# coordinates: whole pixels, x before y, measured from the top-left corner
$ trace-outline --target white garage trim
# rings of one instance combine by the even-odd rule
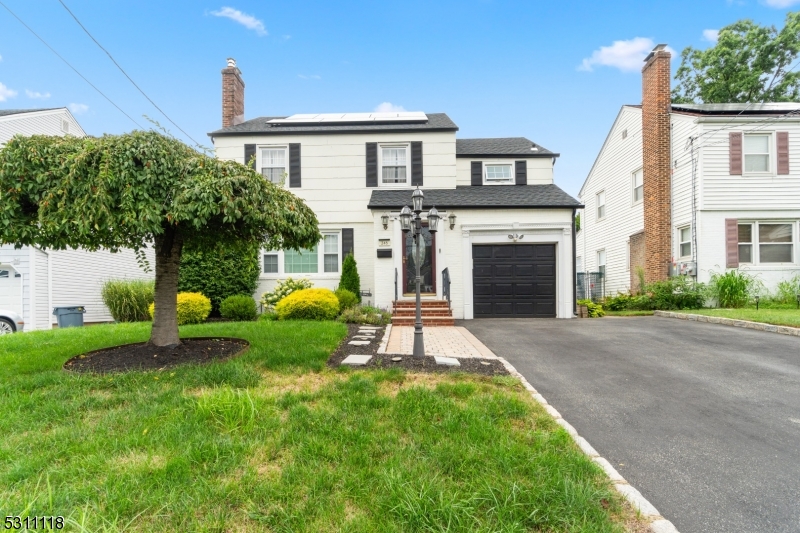
[[[573,318],[572,285],[572,252],[571,239],[572,229],[569,223],[512,223],[508,224],[484,224],[462,225],[462,251],[464,307],[464,319],[474,319],[473,290],[473,269],[472,248],[474,244],[556,244],[556,318]],[[513,234],[524,235],[515,241]]]

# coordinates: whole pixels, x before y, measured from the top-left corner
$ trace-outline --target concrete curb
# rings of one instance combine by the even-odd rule
[[[652,533],[679,533],[672,523],[661,516],[657,509],[634,487],[627,482],[605,458],[601,457],[597,451],[582,437],[577,432],[574,427],[561,417],[560,413],[548,403],[542,395],[504,358],[497,357],[510,374],[520,380],[525,389],[529,392],[536,401],[541,404],[548,413],[555,418],[556,423],[562,426],[586,455],[590,457],[596,464],[602,468],[615,487],[644,518],[650,521],[649,528]]]
[[[377,351],[377,354],[385,354],[387,349],[392,327],[392,324],[388,324],[385,329],[385,332]]]
[[[691,321],[711,323],[744,328],[793,336],[800,336],[800,328],[789,327],[757,322],[719,317],[686,313],[654,310],[654,316],[679,319]]]

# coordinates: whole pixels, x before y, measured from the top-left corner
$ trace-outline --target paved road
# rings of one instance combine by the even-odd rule
[[[460,322],[498,355],[508,359],[579,432],[682,533],[741,532],[800,532],[800,338],[711,324],[652,317],[609,317],[602,319],[561,320],[487,319]]]

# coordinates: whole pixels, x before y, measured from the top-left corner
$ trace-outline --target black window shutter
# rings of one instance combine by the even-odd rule
[[[378,172],[377,149],[377,143],[366,143],[366,187],[378,187]]]
[[[256,151],[256,144],[244,144],[244,164],[256,170],[256,157],[255,159]]]
[[[481,186],[483,183],[483,166],[481,161],[472,161],[471,166],[471,186]]]
[[[515,185],[527,185],[527,164],[525,160],[521,161],[515,161]]]
[[[350,253],[354,253],[354,232],[353,228],[342,228],[342,263],[345,257]]]
[[[411,145],[411,168],[412,172],[411,183],[412,186],[423,186],[423,164],[422,145],[422,141],[414,141],[410,143]]]
[[[289,188],[297,188],[301,187],[301,147],[300,143],[289,143],[289,160],[290,164],[289,173]]]

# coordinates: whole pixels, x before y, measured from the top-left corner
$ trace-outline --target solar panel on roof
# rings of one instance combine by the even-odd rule
[[[427,122],[428,118],[426,114],[422,112],[395,112],[393,113],[341,113],[319,114],[296,114],[286,118],[280,119],[271,119],[267,123],[288,125],[291,124],[350,123],[378,123],[382,122],[399,123],[404,123]]]

